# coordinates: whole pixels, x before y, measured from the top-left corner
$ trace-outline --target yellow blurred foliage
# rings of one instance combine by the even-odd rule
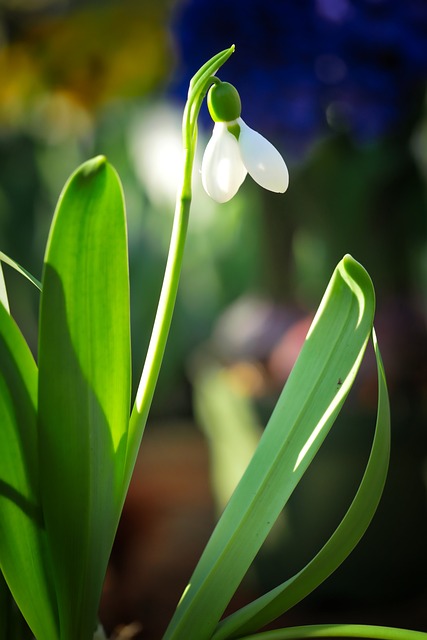
[[[28,25],[23,28],[19,39],[0,47],[0,121],[17,125],[36,104],[50,94],[66,95],[70,101],[92,111],[109,99],[135,97],[155,88],[171,70],[173,59],[165,25],[167,20],[167,7],[162,2],[148,3],[126,0],[117,4],[107,4],[90,7],[63,16],[46,19]]]

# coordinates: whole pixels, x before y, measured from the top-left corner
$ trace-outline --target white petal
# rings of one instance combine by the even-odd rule
[[[237,192],[242,183],[246,177],[247,171],[242,161],[239,144],[235,136],[228,131],[226,123],[216,123],[214,127],[213,133],[205,151],[202,162],[202,181],[204,188],[208,195],[218,202],[223,203],[231,199]]]
[[[288,188],[289,180],[288,170],[282,157],[275,147],[261,135],[246,125],[240,117],[237,122],[240,126],[239,144],[243,162],[248,172],[255,181],[263,187],[271,191],[283,193]]]

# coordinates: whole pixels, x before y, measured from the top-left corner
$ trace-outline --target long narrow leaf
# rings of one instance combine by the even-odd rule
[[[319,624],[294,627],[271,631],[249,636],[241,637],[240,640],[309,640],[315,638],[325,638],[329,640],[332,638],[363,638],[369,640],[427,640],[427,633],[424,632],[398,628],[371,625],[353,624]]]
[[[117,174],[102,156],[82,165],[69,180],[60,198],[50,233],[45,259],[41,303],[39,349],[39,409],[40,455],[42,471],[42,495],[48,540],[52,553],[60,620],[60,640],[92,639],[103,580],[122,502],[123,478],[130,403],[130,354],[129,291],[126,230],[122,189]]]
[[[40,281],[36,278],[28,271],[23,267],[0,250],[0,262],[3,262],[11,267],[30,281],[37,288],[41,291],[41,285]]]
[[[213,637],[216,640],[238,637],[256,631],[275,619],[305,597],[325,580],[338,567],[354,548],[367,529],[374,515],[381,497],[387,474],[390,452],[390,413],[387,388],[383,366],[375,334],[373,334],[374,347],[377,360],[378,378],[378,406],[376,427],[371,452],[364,475],[355,498],[339,526],[317,555],[297,574],[284,583],[230,616],[220,623]]]
[[[252,460],[221,518],[199,562],[168,629],[164,638],[182,639],[194,637],[203,640],[211,637],[222,614],[282,509],[326,436],[338,413],[352,384],[364,353],[372,329],[375,303],[372,284],[366,271],[347,255],[336,268],[299,356]]]
[[[0,448],[1,454],[0,477],[0,566],[9,587],[22,612],[36,637],[45,640],[57,640],[56,601],[53,593],[50,560],[46,544],[41,507],[39,501],[39,478],[36,423],[37,399],[37,371],[35,362],[25,341],[14,321],[4,307],[0,304]]]
[[[0,302],[5,308],[9,313],[10,311],[8,297],[7,292],[2,266],[0,260]]]

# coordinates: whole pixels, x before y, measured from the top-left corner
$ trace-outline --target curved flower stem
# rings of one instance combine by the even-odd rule
[[[312,625],[293,627],[260,633],[239,638],[242,640],[307,640],[315,638],[361,638],[373,640],[427,640],[427,633],[405,629],[371,625],[353,624],[320,624],[318,625]]]
[[[190,82],[188,97],[183,116],[183,140],[184,152],[181,184],[178,192],[169,251],[161,293],[148,350],[131,415],[128,436],[124,484],[127,489],[152,401],[168,337],[174,309],[180,277],[192,195],[191,182],[195,151],[197,142],[197,120],[203,99],[210,85],[217,81],[214,74],[226,61],[234,51],[234,46],[219,53],[202,66]]]

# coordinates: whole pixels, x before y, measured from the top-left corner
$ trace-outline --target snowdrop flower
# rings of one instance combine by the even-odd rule
[[[202,181],[205,191],[216,201],[222,203],[231,199],[237,192],[248,173],[261,186],[271,191],[283,193],[288,188],[289,178],[287,167],[281,155],[273,145],[257,132],[250,128],[240,117],[241,109],[240,97],[235,87],[228,83],[218,81],[211,88],[208,95],[208,106],[210,114],[215,123],[213,133],[204,153],[202,164]]]

